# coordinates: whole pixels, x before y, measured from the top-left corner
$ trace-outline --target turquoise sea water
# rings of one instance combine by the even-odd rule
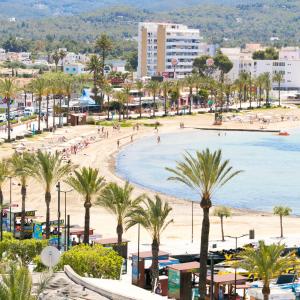
[[[161,135],[161,144],[156,144],[156,136],[144,138],[122,149],[117,158],[117,173],[131,182],[163,193],[186,199],[199,200],[198,194],[181,184],[166,180],[170,174],[164,167],[175,167],[175,161],[181,159],[184,152],[189,151],[201,150],[207,147],[212,150],[222,149],[224,159],[230,159],[230,163],[233,167],[244,171],[213,195],[213,203],[233,207],[269,211],[276,205],[285,205],[290,206],[295,214],[300,214],[300,130],[293,130],[288,137],[275,135],[271,133],[246,132],[222,132],[218,135],[218,131],[203,131],[199,130],[191,131],[183,130],[172,134]]]

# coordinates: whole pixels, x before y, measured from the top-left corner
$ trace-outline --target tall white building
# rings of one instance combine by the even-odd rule
[[[197,29],[191,29],[184,25],[164,23],[139,23],[138,34],[138,77],[161,75],[165,77],[173,77],[175,72],[175,78],[182,78],[191,73],[194,59],[200,55],[200,40],[201,42],[200,31]]]

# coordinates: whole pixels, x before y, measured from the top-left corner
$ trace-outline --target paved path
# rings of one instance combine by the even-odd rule
[[[52,278],[47,285],[47,287],[40,296],[39,300],[66,300],[64,299],[81,300],[83,299],[88,300],[103,300],[108,299],[92,291],[85,289],[81,286],[76,284],[68,278],[64,272],[56,272]],[[34,290],[40,282],[41,273],[33,273],[33,280]]]

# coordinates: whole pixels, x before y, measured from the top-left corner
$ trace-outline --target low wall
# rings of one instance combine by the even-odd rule
[[[121,295],[116,292],[114,292],[108,291],[100,287],[93,285],[86,281],[84,277],[82,277],[75,272],[69,265],[65,265],[64,267],[64,271],[69,278],[76,283],[80,285],[101,295],[102,296],[112,300],[134,300],[137,298],[131,298]]]

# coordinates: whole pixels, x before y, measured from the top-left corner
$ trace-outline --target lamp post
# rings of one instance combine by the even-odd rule
[[[254,230],[250,230],[248,234],[244,234],[239,236],[225,236],[229,238],[235,239],[235,252],[237,252],[237,245],[238,239],[242,238],[246,236],[249,236],[250,239],[254,239],[255,237]],[[236,267],[235,265],[234,283],[235,295],[235,299],[237,299],[237,276]]]
[[[60,182],[58,182],[56,186],[57,187],[58,195],[58,205],[57,209],[58,223],[58,249],[59,251],[61,247],[60,246],[60,191],[61,193],[60,188]]]
[[[137,283],[139,287],[139,282],[140,268],[139,264],[140,254],[140,223],[138,223],[138,248],[137,263]]]
[[[68,250],[69,248],[70,231],[70,215],[67,215],[67,245],[66,243],[67,247],[66,249]]]
[[[66,203],[67,196],[66,198],[67,193],[71,192],[74,190],[72,189],[68,190],[60,190],[61,193],[64,193],[64,221],[65,225],[64,230],[64,248],[66,251],[67,247],[67,242],[66,244],[67,238],[67,211],[66,206],[67,208],[67,201]]]
[[[210,300],[214,300],[214,259],[219,257],[213,253],[209,253],[210,263],[211,278],[210,279]]]
[[[194,227],[193,229],[194,225],[194,204],[193,206],[194,202],[192,200],[192,225],[191,240],[192,244],[193,242],[193,237]]]

